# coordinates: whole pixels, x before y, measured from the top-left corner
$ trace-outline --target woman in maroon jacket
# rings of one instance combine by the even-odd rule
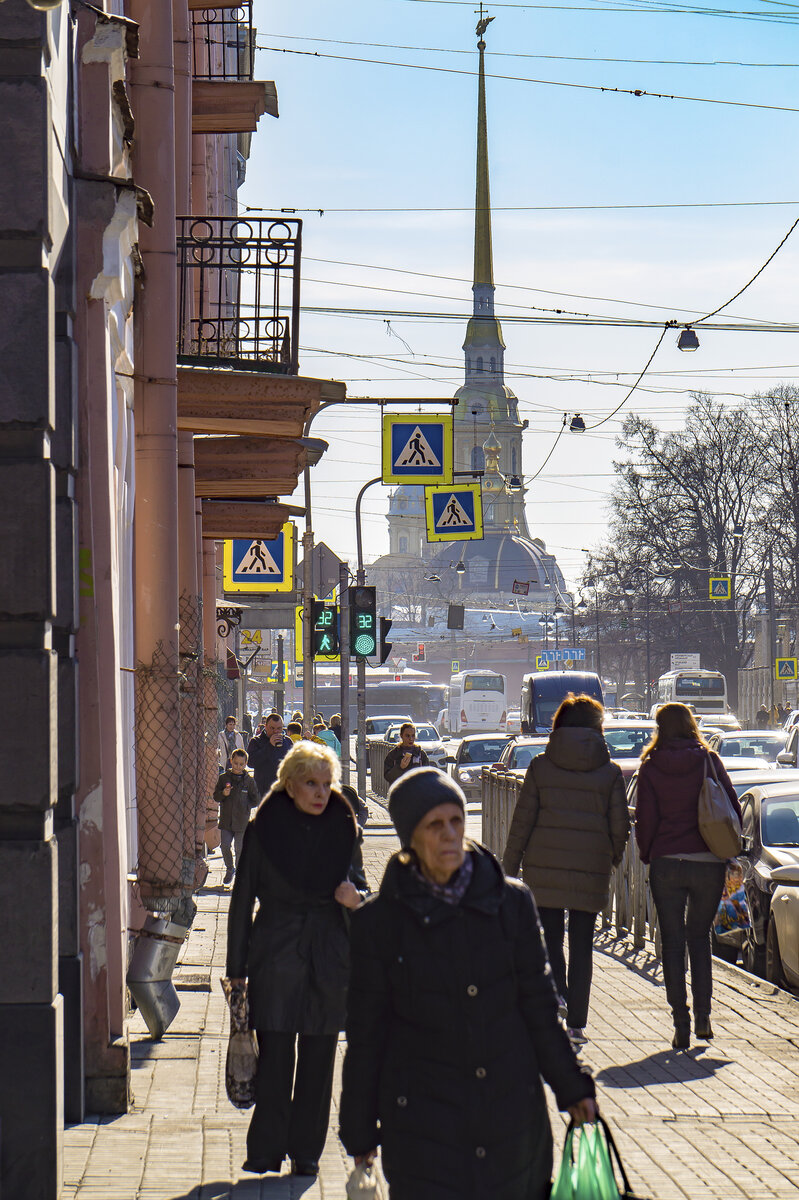
[[[721,897],[725,876],[726,862],[708,850],[698,826],[698,801],[706,766],[712,775],[711,765],[739,815],[741,810],[733,786],[717,755],[710,751],[702,737],[691,709],[681,703],[668,703],[656,713],[657,730],[651,743],[644,750],[638,780],[635,833],[642,861],[650,865],[649,881],[660,925],[664,982],[675,1025],[674,1049],[687,1049],[690,1043],[690,1018],[687,1000],[685,961],[686,944],[689,956],[696,1037],[705,1041],[713,1036],[710,1020],[712,984],[710,929]]]

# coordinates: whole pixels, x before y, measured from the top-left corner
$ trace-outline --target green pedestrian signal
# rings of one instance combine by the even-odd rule
[[[314,657],[336,657],[339,653],[338,616],[338,608],[318,600],[312,600],[312,652]]]
[[[370,657],[376,653],[377,647],[376,590],[374,586],[358,586],[349,589],[350,601],[350,651],[353,656],[361,658]]]

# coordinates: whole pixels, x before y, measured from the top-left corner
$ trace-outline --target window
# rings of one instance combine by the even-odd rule
[[[408,536],[401,536],[399,539],[399,553],[403,554],[408,552]]]
[[[483,372],[483,358],[479,355],[476,360],[476,368],[477,372]]]
[[[490,362],[490,369],[491,373],[496,373],[496,359],[493,357],[491,357]]]

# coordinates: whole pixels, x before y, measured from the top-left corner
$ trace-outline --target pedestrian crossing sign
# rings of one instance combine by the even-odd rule
[[[796,681],[798,677],[797,672],[797,658],[776,658],[775,663],[775,675],[777,680],[788,681]]]
[[[712,600],[730,600],[732,591],[731,586],[731,576],[726,575],[720,576],[711,576],[709,579],[709,598]]]
[[[425,488],[427,541],[479,540],[483,537],[482,492],[480,482],[475,483]]]
[[[294,558],[295,530],[292,522],[287,522],[276,539],[228,539],[223,542],[223,591],[229,593],[291,592],[294,588]]]
[[[407,414],[386,414],[383,418],[382,447],[382,483],[387,484],[394,483],[417,484],[451,484],[453,480],[453,419],[451,415]]]
[[[546,654],[540,654],[536,656],[536,671],[545,671],[549,669],[550,665],[550,657]]]

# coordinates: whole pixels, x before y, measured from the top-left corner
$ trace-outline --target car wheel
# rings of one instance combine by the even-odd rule
[[[738,953],[738,947],[729,945],[720,941],[714,932],[711,932],[711,939],[712,953],[722,961],[733,964],[737,963]]]
[[[778,987],[783,988],[787,986],[782,964],[779,941],[775,922],[772,918],[768,927],[765,956],[765,974],[768,981]]]
[[[746,930],[742,951],[742,964],[745,970],[756,975],[763,976],[765,971],[765,947],[756,943],[752,929]]]

